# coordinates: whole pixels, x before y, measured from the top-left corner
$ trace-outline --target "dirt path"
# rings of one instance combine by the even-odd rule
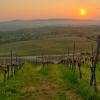
[[[63,90],[63,95],[65,96],[65,100],[83,100],[80,95],[75,92],[75,91],[68,87],[68,86],[64,80],[62,79],[63,75],[63,73],[60,69],[60,67],[61,67],[63,66],[55,65],[50,67],[53,69],[51,71],[50,69],[50,74],[48,75],[51,75],[52,79],[56,80],[54,81],[58,83],[59,87],[59,92],[62,92]]]
[[[37,66],[32,68],[32,65],[30,65],[30,68],[26,69],[29,72],[27,76],[23,71],[24,78],[25,76],[26,81],[23,85],[21,90],[21,94],[19,99],[22,100],[82,100],[82,99],[79,94],[77,94],[74,90],[70,89],[62,78],[63,74],[63,71],[62,73],[59,67],[61,67],[57,65],[53,65],[45,66],[44,70],[42,66]]]

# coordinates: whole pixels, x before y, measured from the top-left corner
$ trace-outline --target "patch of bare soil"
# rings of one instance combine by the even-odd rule
[[[56,100],[58,90],[56,85],[45,81],[42,81],[42,83],[36,84],[33,85],[35,86],[26,86],[22,88],[21,93],[21,100],[30,100],[30,98],[35,98],[32,100],[36,99],[34,100]]]

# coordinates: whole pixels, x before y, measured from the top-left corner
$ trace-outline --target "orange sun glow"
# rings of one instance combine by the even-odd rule
[[[86,15],[86,9],[80,9],[80,15],[82,16]]]

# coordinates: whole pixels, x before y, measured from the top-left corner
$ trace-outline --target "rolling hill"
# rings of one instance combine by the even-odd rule
[[[0,51],[2,52],[6,52],[10,50],[11,49],[15,51],[25,50],[29,51],[35,49],[34,53],[33,52],[25,53],[23,54],[35,54],[39,54],[44,51],[45,52],[52,54],[53,53],[58,53],[56,54],[63,53],[68,48],[70,48],[71,51],[73,48],[73,42],[75,41],[76,43],[77,51],[83,50],[84,51],[91,50],[91,44],[93,44],[95,48],[96,44],[96,42],[92,40],[96,39],[100,32],[100,30],[99,21],[87,20],[82,21],[84,20],[60,19],[49,19],[47,20],[16,20],[5,22],[0,22]]]

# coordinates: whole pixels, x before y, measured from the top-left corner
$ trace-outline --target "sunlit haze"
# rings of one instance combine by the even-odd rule
[[[47,18],[45,19],[52,18],[66,18],[83,19],[99,19],[100,15],[100,0],[0,0],[0,20],[4,20],[21,19],[43,19]]]

